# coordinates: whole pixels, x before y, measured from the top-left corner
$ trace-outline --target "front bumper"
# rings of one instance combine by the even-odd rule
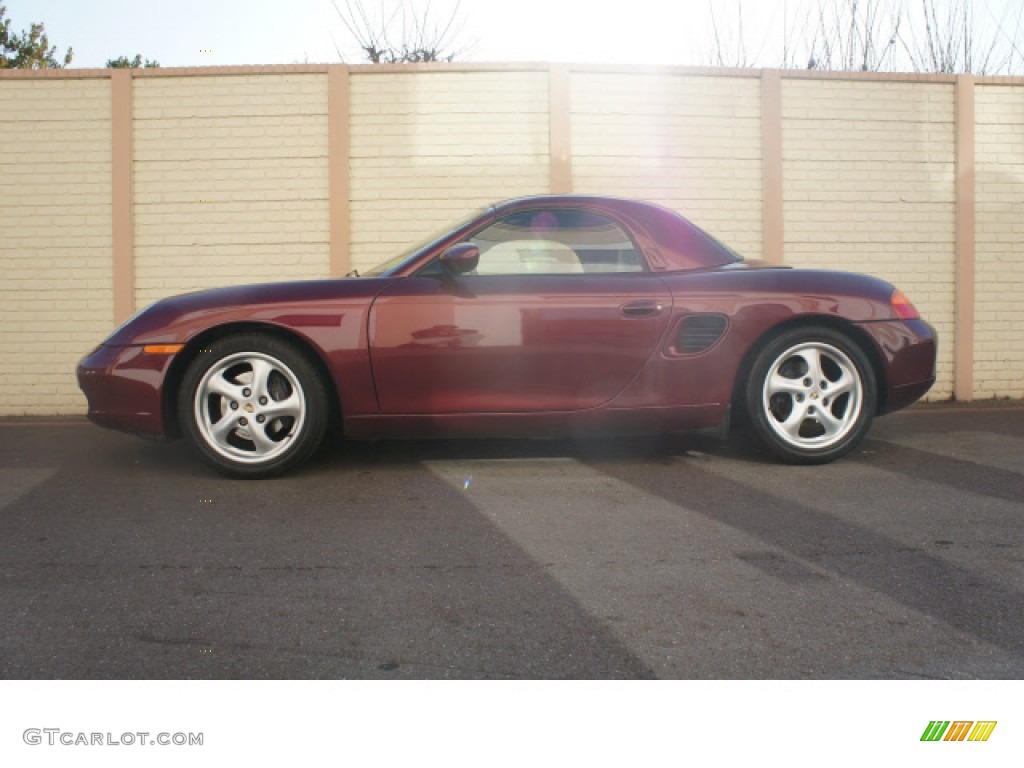
[[[142,346],[100,346],[80,361],[77,370],[78,385],[88,400],[88,418],[97,425],[144,436],[165,437],[167,432],[163,411],[163,384],[173,356],[161,354],[145,354]]]

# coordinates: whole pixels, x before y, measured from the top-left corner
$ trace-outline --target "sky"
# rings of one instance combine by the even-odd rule
[[[319,63],[339,61],[338,47],[349,63],[363,63],[330,0],[179,0],[172,2],[136,0],[4,0],[16,29],[25,29],[32,21],[43,21],[52,44],[74,47],[74,67],[102,67],[108,58],[139,53],[166,66]],[[704,16],[705,0],[631,0],[629,14],[599,0],[462,0],[458,15],[461,21],[458,44],[467,49],[459,60],[488,61],[637,61],[641,63],[668,63],[686,58],[680,49],[681,31],[694,16]],[[432,0],[431,11],[438,19],[450,17],[451,0]],[[377,9],[380,0],[362,0],[367,7]]]
[[[459,61],[517,61],[669,65],[714,65],[714,23],[730,59],[726,64],[744,63],[759,66],[778,66],[784,28],[791,37],[800,24],[801,4],[813,0],[632,0],[612,3],[599,0],[462,0],[457,11]],[[75,49],[72,67],[103,67],[107,59],[138,54],[167,66],[364,62],[330,0],[98,0],[2,0],[16,31],[43,21],[52,44]],[[992,39],[1016,46],[1024,29],[1018,26],[1024,5],[1020,0],[968,0],[974,4],[976,21]],[[405,0],[417,9],[428,5],[437,20],[449,18],[456,0]],[[375,13],[382,4],[392,7],[397,0],[360,0]],[[737,8],[743,11],[743,35],[738,34]],[[940,3],[961,3],[966,0],[934,0]],[[335,0],[342,9],[346,0]]]

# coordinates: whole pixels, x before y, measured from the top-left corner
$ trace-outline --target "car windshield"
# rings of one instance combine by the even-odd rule
[[[489,208],[480,208],[452,223],[435,231],[430,235],[404,250],[394,257],[364,272],[360,272],[359,276],[371,277],[387,276],[399,267],[422,251],[451,233],[483,215]]]

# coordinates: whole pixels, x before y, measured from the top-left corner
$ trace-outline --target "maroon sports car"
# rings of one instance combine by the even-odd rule
[[[692,430],[727,425],[732,412],[764,447],[786,462],[830,462],[855,448],[876,416],[914,403],[935,380],[936,335],[901,292],[878,278],[841,272],[798,270],[745,260],[675,212],[652,204],[604,197],[542,196],[508,201],[486,208],[368,273],[341,279],[231,287],[166,298],[136,314],[79,364],[78,380],[89,401],[89,418],[100,425],[149,436],[187,436],[205,461],[234,476],[265,477],[293,469],[314,454],[330,423],[339,424],[348,437],[425,436],[548,436],[585,433]]]

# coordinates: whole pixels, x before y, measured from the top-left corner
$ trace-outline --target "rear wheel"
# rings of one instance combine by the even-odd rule
[[[217,341],[197,356],[184,374],[178,402],[180,424],[201,457],[220,471],[236,477],[256,478],[273,476],[293,469],[308,459],[321,443],[327,426],[328,402],[326,388],[315,365],[295,346],[272,336],[261,334],[242,334]]]
[[[746,407],[752,432],[757,441],[775,455],[790,463],[807,464],[827,463],[852,451],[870,428],[877,402],[876,382],[872,366],[861,348],[843,333],[827,327],[803,327],[782,333],[767,344],[755,359],[746,389]]]

